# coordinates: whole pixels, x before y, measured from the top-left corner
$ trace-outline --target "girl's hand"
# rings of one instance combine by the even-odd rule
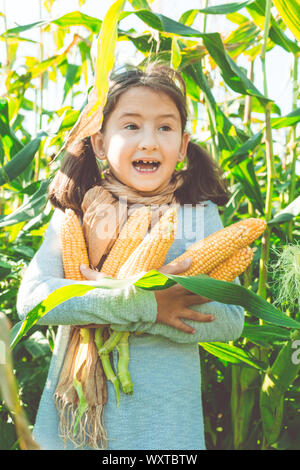
[[[99,272],[95,270],[91,269],[87,266],[83,264],[80,265],[80,270],[82,274],[87,280],[96,281],[100,281],[105,277],[113,278],[110,276],[104,273]]]
[[[196,333],[194,329],[182,321],[182,318],[184,318],[201,322],[211,322],[215,318],[211,315],[205,314],[186,308],[192,305],[203,304],[211,301],[211,300],[202,296],[194,294],[178,284],[177,284],[167,289],[154,291],[157,303],[158,314],[157,312],[156,322],[163,323],[176,328],[190,334]],[[159,269],[160,273],[179,274],[185,272],[190,267],[192,260],[190,257],[189,259],[176,263],[166,265]]]

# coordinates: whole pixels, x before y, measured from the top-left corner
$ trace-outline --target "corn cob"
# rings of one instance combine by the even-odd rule
[[[174,241],[177,228],[177,206],[171,206],[163,215],[153,228],[134,251],[120,269],[117,275],[118,279],[124,279],[144,271],[146,272],[152,269],[157,269],[163,265],[170,247]]]
[[[234,254],[221,263],[208,274],[212,278],[221,280],[229,282],[233,281],[236,277],[240,276],[250,264],[253,258],[254,253],[252,249],[248,246],[241,249],[236,250]]]
[[[121,267],[127,260],[131,254],[143,240],[147,232],[151,219],[150,206],[144,206],[134,211],[134,213],[130,216],[121,230],[117,239],[110,251],[100,271],[110,276],[115,277]]]
[[[192,245],[181,255],[173,261],[173,263],[181,261],[189,257],[192,257],[192,263],[189,269],[179,275],[191,276],[199,274],[208,274],[222,262],[231,256],[239,248],[245,247],[251,243],[263,233],[266,227],[266,222],[262,220],[253,218],[249,218],[238,222],[222,229],[197,242]]]
[[[84,237],[80,222],[75,212],[71,209],[66,209],[64,220],[61,227],[61,237],[62,255],[65,278],[75,280],[83,280],[85,279],[80,270],[80,265],[85,264],[89,267],[89,260]]]

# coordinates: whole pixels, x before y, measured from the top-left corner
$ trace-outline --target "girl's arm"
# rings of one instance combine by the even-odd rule
[[[143,290],[134,286],[123,289],[108,289],[100,288],[90,291],[83,296],[73,298],[54,308],[37,322],[41,325],[82,325],[94,323],[99,324],[113,324],[118,325],[120,329],[132,331],[143,331],[155,321],[157,313],[157,306],[154,292]],[[54,291],[61,287],[74,284],[100,285],[95,281],[75,281],[64,279],[61,251],[59,241],[59,233],[63,212],[56,208],[52,217],[43,242],[27,268],[20,285],[17,298],[17,310],[20,318],[24,319],[27,313]]]
[[[242,307],[238,306],[220,303],[215,301],[201,304],[195,304],[187,307],[192,311],[199,312],[208,316],[213,315],[214,320],[209,322],[201,322],[184,318],[182,320],[196,331],[193,335],[176,328],[163,323],[154,323],[151,327],[147,329],[147,333],[161,335],[179,343],[210,342],[218,341],[223,342],[232,341],[240,337],[244,326],[244,311]],[[223,225],[216,205],[209,202],[204,212],[204,233],[195,235],[197,240],[202,236],[206,237],[210,234],[222,229]],[[173,300],[173,296],[170,287],[170,301]],[[239,279],[234,280],[239,285]],[[169,291],[167,288],[164,292]]]
[[[188,307],[192,314],[200,312],[208,317],[212,316],[215,318],[211,321],[198,321],[185,318],[180,319],[194,330],[193,334],[183,331],[182,330],[166,324],[157,322],[153,324],[147,329],[147,333],[160,335],[179,343],[218,342],[234,341],[240,337],[244,326],[244,311],[242,307],[238,306],[225,304],[214,301],[198,305],[193,305]],[[238,278],[234,282],[239,283]]]

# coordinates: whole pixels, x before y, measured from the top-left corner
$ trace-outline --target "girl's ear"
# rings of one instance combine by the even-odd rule
[[[190,137],[189,133],[185,132],[184,131],[182,138],[180,150],[179,157],[180,155],[180,160],[183,160],[186,154],[189,141]]]
[[[103,136],[101,132],[100,131],[90,137],[93,150],[95,154],[96,158],[97,158],[101,160],[105,159],[105,153],[103,149]]]

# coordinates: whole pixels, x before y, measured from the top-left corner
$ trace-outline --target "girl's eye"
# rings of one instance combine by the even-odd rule
[[[130,130],[135,130],[139,127],[135,124],[127,124],[126,126],[125,124],[125,129]]]
[[[167,125],[163,125],[165,126],[162,126],[158,129],[164,131],[169,131],[172,129]]]

